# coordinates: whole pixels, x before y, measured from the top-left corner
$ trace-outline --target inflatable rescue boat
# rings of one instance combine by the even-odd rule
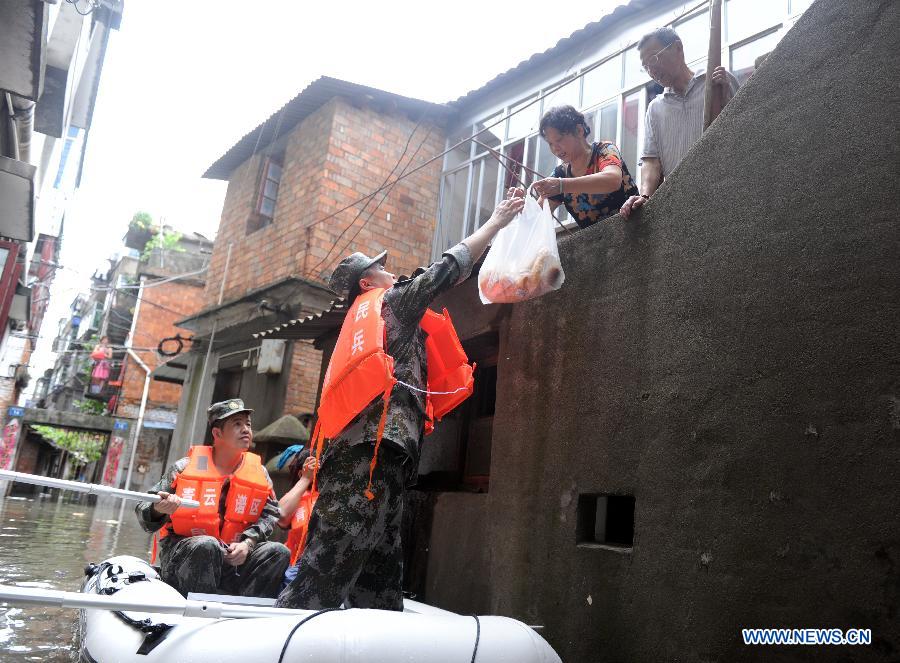
[[[464,616],[405,599],[403,612],[364,609],[286,610],[272,607],[272,600],[212,595],[189,595],[187,599],[161,580],[150,564],[133,556],[117,556],[87,568],[82,591],[84,599],[94,597],[99,608],[86,607],[80,610],[79,650],[82,661],[101,663],[198,663],[211,660],[220,663],[301,663],[398,663],[561,663],[560,658],[535,630],[514,619],[496,616]],[[122,606],[121,610],[109,609],[113,605]]]

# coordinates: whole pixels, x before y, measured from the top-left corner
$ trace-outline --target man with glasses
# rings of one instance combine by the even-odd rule
[[[648,105],[645,118],[645,134],[641,166],[641,195],[629,197],[619,212],[627,219],[632,211],[643,205],[680,162],[703,132],[704,103],[706,80],[706,72],[695,73],[686,65],[683,44],[673,28],[663,27],[645,35],[639,42],[638,47],[644,71],[666,89]],[[737,79],[722,67],[716,67],[710,77],[713,84],[722,86],[722,106],[733,97],[739,85]]]

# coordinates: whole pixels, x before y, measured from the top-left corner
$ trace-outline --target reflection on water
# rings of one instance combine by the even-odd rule
[[[0,498],[0,584],[73,591],[79,588],[83,578],[83,569],[87,563],[100,561],[115,554],[129,554],[147,559],[151,536],[141,530],[133,513],[133,502],[105,499],[92,506],[86,503],[71,503],[59,497],[45,495],[30,499],[12,497]],[[0,661],[69,661],[78,659],[73,650],[73,637],[77,623],[76,610],[34,606],[12,606],[0,602]]]

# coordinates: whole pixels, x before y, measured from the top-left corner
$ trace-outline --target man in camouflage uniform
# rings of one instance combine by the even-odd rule
[[[433,298],[468,278],[493,237],[522,210],[523,199],[502,200],[489,221],[470,236],[444,253],[440,261],[416,272],[412,278],[400,280],[384,269],[386,251],[373,258],[357,252],[342,261],[331,275],[330,287],[351,302],[361,293],[376,288],[386,288],[382,309],[386,330],[386,352],[394,358],[394,372],[398,382],[392,390],[385,427],[372,480],[373,501],[365,496],[383,403],[380,396],[362,412],[325,449],[318,478],[319,495],[310,520],[307,544],[299,561],[297,576],[280,594],[276,603],[279,607],[317,609],[339,606],[402,610],[403,555],[401,537],[401,522],[407,487],[416,483],[425,419],[426,363],[425,334],[418,325]]]
[[[291,554],[283,544],[267,541],[281,513],[274,494],[270,494],[258,520],[243,531],[238,542],[227,544],[212,536],[180,536],[172,531],[159,541],[159,552],[162,580],[174,587],[185,596],[190,592],[228,594],[271,598],[276,597]],[[249,449],[252,440],[251,409],[245,408],[242,399],[232,399],[211,405],[208,411],[209,421],[213,428],[213,461],[221,474],[231,474],[236,470],[243,452]],[[141,502],[134,508],[141,525],[147,532],[156,532],[169,522],[180,501],[174,493],[176,476],[189,464],[186,456],[175,462],[161,479],[149,492],[158,494],[165,499],[157,503]],[[220,514],[224,515],[229,483],[227,478],[220,494]]]

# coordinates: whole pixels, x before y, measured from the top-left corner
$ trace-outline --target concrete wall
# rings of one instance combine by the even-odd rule
[[[130,488],[131,490],[144,491],[149,490],[159,479],[165,471],[169,448],[172,436],[172,429],[146,427],[142,429],[136,453]]]
[[[188,448],[192,445],[203,444],[207,425],[206,410],[212,402],[213,387],[215,382],[214,369],[218,360],[217,355],[213,354],[209,362],[206,361],[205,346],[202,352],[188,352],[180,357],[187,365],[178,411],[178,415],[167,461],[171,463],[187,455]]]
[[[897,339],[899,269],[897,224],[900,96],[891,78],[898,69],[900,18],[894,3],[818,0],[791,31],[636,220],[613,219],[560,242],[567,280],[561,291],[512,308],[502,334],[487,514],[462,499],[438,500],[433,523],[427,600],[472,610],[456,587],[459,567],[489,580],[490,611],[546,626],[543,633],[566,661],[759,661],[760,651],[741,644],[740,628],[755,626],[872,628],[873,646],[767,648],[765,660],[895,660],[900,653],[900,542],[895,521],[900,492],[900,356]],[[619,493],[635,497],[633,547],[577,545],[578,496]],[[487,543],[449,534],[453,528],[482,519]]]
[[[454,493],[438,493],[433,509],[428,549],[429,553],[426,576],[425,593],[426,600],[431,604],[464,614],[486,614],[490,612],[490,559],[491,551],[488,545],[488,496],[484,494]]]

